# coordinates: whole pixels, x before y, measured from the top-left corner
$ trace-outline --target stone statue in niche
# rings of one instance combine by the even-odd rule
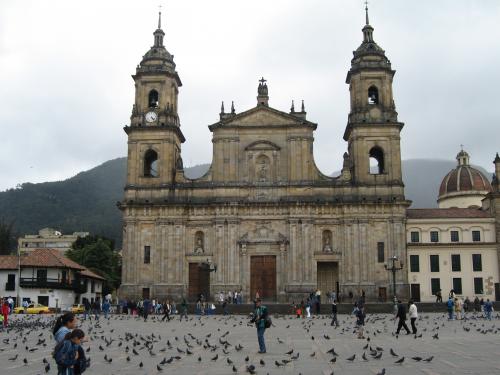
[[[204,253],[204,233],[200,231],[197,231],[195,235],[195,247],[194,251],[197,255],[198,254]]]
[[[270,166],[269,158],[264,155],[262,155],[257,158],[256,163],[256,167],[257,181],[260,182],[264,182],[269,181],[269,164]]]
[[[327,252],[330,253],[333,251],[331,246],[332,242],[332,232],[328,230],[324,230],[326,231],[323,231],[323,252]]]

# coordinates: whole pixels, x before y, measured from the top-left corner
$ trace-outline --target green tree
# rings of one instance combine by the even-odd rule
[[[114,249],[114,244],[112,240],[97,236],[89,236],[84,238],[78,238],[73,245],[71,249],[67,251],[66,256],[76,262],[88,268],[103,277],[105,280],[103,284],[103,294],[107,294],[118,288],[121,282],[121,260],[119,255]]]
[[[3,220],[0,220],[0,255],[9,255],[13,249],[15,241],[13,230],[13,222],[8,223]]]

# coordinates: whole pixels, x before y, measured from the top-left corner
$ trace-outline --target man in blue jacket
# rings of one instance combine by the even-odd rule
[[[259,346],[259,353],[261,354],[266,353],[266,348],[265,343],[264,334],[266,327],[266,319],[268,316],[268,311],[266,306],[263,306],[260,298],[257,298],[255,302],[256,302],[256,307],[254,315],[254,320],[257,330],[257,334]]]

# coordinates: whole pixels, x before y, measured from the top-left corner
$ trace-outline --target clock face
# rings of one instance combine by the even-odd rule
[[[155,112],[151,111],[147,113],[146,112],[145,118],[148,123],[150,123],[154,122],[157,118],[157,114]]]

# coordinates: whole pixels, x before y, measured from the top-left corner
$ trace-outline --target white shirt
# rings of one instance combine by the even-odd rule
[[[409,314],[410,318],[418,318],[417,308],[415,304],[411,304],[409,308]]]

